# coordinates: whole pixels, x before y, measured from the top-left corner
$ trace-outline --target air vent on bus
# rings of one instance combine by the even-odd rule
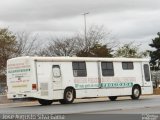
[[[41,96],[48,96],[48,83],[40,83]]]
[[[48,90],[48,83],[41,83],[40,86],[41,90]]]

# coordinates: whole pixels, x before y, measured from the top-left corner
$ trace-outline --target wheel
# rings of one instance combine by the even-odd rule
[[[75,97],[74,96],[74,90],[70,88],[67,88],[64,93],[64,99],[58,101],[62,104],[68,104],[73,103]]]
[[[115,101],[117,98],[117,96],[110,96],[108,97],[111,101]]]
[[[140,99],[139,98],[141,94],[140,87],[136,86],[132,88],[132,93],[131,98],[134,100]]]
[[[64,99],[62,99],[58,101],[62,104],[66,104],[65,103]]]
[[[42,105],[50,105],[54,102],[51,100],[50,100],[38,99],[38,102]]]

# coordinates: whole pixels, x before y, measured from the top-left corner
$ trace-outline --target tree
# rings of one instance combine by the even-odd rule
[[[6,28],[2,29],[0,29],[0,78],[1,80],[5,80],[5,75],[6,65],[6,61],[13,55],[16,50],[16,43],[17,45],[16,37],[13,33]]]
[[[39,35],[32,35],[26,32],[20,32],[16,34],[16,39],[17,43],[16,45],[17,49],[15,53],[14,52],[14,57],[23,56],[28,56],[35,55],[40,47],[40,45],[37,40],[37,36]]]
[[[48,44],[49,45],[45,48],[41,49],[38,55],[45,56],[71,56],[75,55],[77,50],[76,41],[74,38],[67,38],[63,37],[65,38],[55,38],[51,40],[50,41]]]
[[[160,68],[160,32],[157,33],[158,36],[153,39],[152,38],[152,43],[148,45],[151,46],[152,48],[156,48],[155,49],[154,51],[148,51],[150,52],[151,62],[150,60],[151,65],[151,69],[152,68],[159,70]]]
[[[125,44],[121,47],[119,47],[116,51],[114,55],[116,57],[120,57],[135,58],[141,58],[146,57],[148,53],[146,52],[148,51],[142,52],[139,51],[139,46],[141,45],[134,45],[134,42],[130,42],[130,43]]]
[[[95,44],[100,44],[107,45],[108,48],[113,48],[118,44],[116,43],[118,42],[114,41],[114,37],[112,36],[110,32],[107,32],[105,31],[103,26],[99,26],[93,25],[90,27],[89,27],[88,31],[87,29],[86,40],[83,34],[80,34],[76,35],[77,42],[78,48],[79,46],[79,51],[83,52],[82,51],[85,53],[86,51],[86,53],[90,51],[90,48],[94,48],[93,47],[97,45]]]
[[[15,34],[12,32],[7,28],[0,28],[0,80],[1,80],[5,81],[6,79],[6,64],[8,59],[15,57],[26,55],[32,55],[35,53],[33,52],[35,49],[35,45],[36,37],[29,37],[29,34],[26,34],[25,32],[17,34]]]
[[[83,51],[85,50],[79,51],[76,55],[79,57],[112,57],[112,53],[111,55],[112,50],[109,48],[107,48],[107,45],[97,44],[96,44],[92,47],[88,49],[90,50],[86,51]]]
[[[109,39],[110,34],[109,32],[107,33],[104,31],[103,26],[94,26],[96,25],[92,26],[88,29],[86,39],[85,38],[83,34],[76,34],[71,37],[56,38],[50,39],[50,41],[46,47],[40,50],[39,54],[37,55],[48,56],[75,56],[75,55],[83,57],[81,56],[84,56],[103,56],[109,55],[109,56],[106,57],[110,57],[110,54],[109,52],[111,51],[111,47],[109,47],[113,41],[112,39]],[[96,54],[94,55],[93,54],[93,53],[89,53],[92,51],[93,52],[93,49],[96,49],[96,51],[98,54],[98,50],[100,50],[99,53],[101,55]],[[106,53],[100,53],[104,50]],[[115,41],[114,44],[115,46]]]

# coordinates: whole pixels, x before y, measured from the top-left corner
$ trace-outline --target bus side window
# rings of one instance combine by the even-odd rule
[[[122,66],[123,70],[130,70],[134,69],[133,62],[122,62]]]
[[[114,76],[114,71],[113,62],[101,62],[102,74],[104,76]]]
[[[61,75],[60,66],[58,65],[54,65],[52,66],[53,72],[53,76],[56,77],[60,77]]]
[[[144,64],[143,66],[144,70],[144,74],[145,78],[146,81],[150,81],[150,75],[149,68],[148,64]]]
[[[86,67],[86,63],[84,62],[72,62],[73,73],[74,77],[86,77],[87,75]]]

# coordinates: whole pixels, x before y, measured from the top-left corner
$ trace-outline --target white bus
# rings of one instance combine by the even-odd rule
[[[38,100],[40,104],[45,105],[50,105],[54,101],[58,101],[62,104],[68,104],[73,102],[75,98],[80,98],[99,97],[108,96],[111,101],[115,100],[120,96],[131,96],[132,99],[138,99],[141,94],[152,94],[153,90],[151,78],[150,73],[149,60],[145,59],[125,58],[102,58],[68,57],[30,57],[20,57],[9,59],[7,62],[7,81],[8,91],[7,95],[8,99],[30,98],[34,98]]]

